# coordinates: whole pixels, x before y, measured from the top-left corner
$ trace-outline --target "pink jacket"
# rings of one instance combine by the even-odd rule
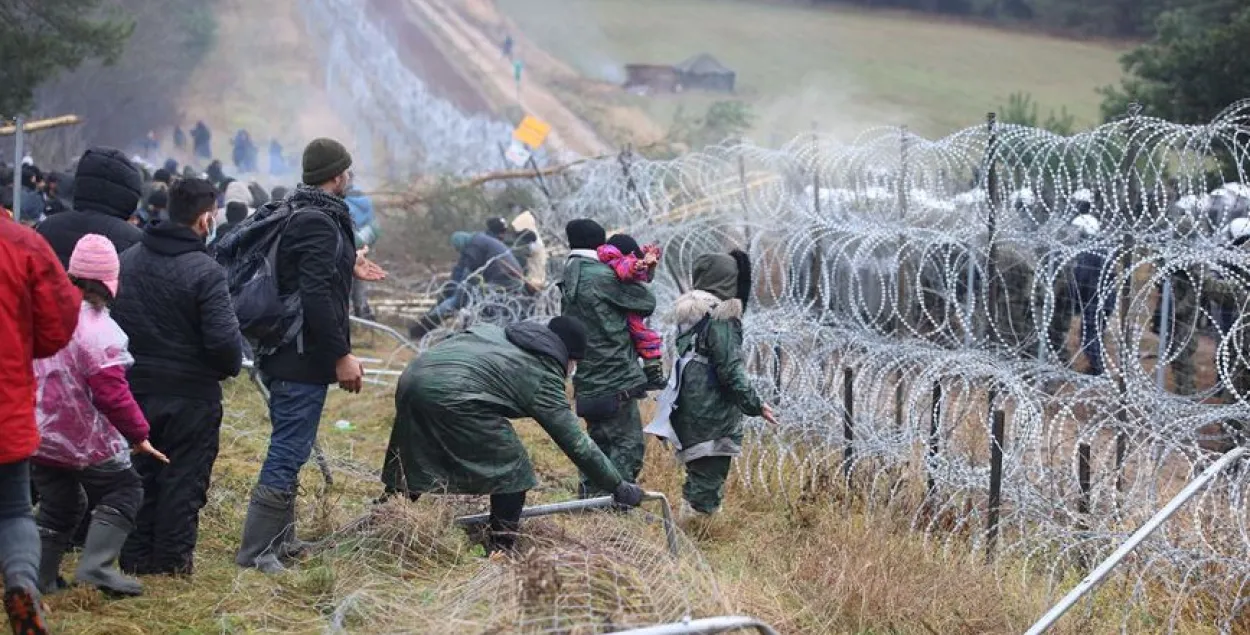
[[[35,361],[34,368],[38,383],[36,417],[41,439],[40,445],[32,460],[37,463],[73,469],[82,469],[129,452],[129,445],[148,440],[149,425],[130,392],[125,370],[134,362],[128,351],[128,338],[105,310],[96,310],[84,301],[80,307],[79,322],[69,345],[51,358]]]

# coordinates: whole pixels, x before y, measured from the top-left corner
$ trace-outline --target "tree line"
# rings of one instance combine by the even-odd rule
[[[985,19],[1066,32],[1076,35],[1089,35],[1122,38],[1149,37],[1155,33],[1155,21],[1167,13],[1177,11],[1191,12],[1208,20],[1227,14],[1246,3],[1242,0],[815,0],[821,2],[858,5],[874,8],[893,8],[958,17]]]

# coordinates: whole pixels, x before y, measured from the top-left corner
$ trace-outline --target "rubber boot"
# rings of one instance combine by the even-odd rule
[[[244,525],[240,548],[236,556],[236,564],[241,567],[257,569],[267,574],[277,573],[286,570],[277,557],[283,536],[290,524],[288,513],[293,514],[294,494],[281,492],[268,486],[258,485],[253,491]]]
[[[64,555],[68,551],[72,536],[40,527],[41,556],[38,585],[41,593],[45,595],[49,595],[60,591],[68,587],[68,584],[60,574],[60,569]]]
[[[105,593],[126,596],[138,596],[142,594],[142,586],[137,579],[124,575],[116,566],[117,559],[133,526],[116,511],[100,505],[94,513],[85,544],[75,574],[75,583],[95,586]]]
[[[48,635],[49,631],[42,610],[41,602],[38,593],[32,588],[21,586],[5,590],[4,605],[12,631],[16,635]]]
[[[303,557],[312,548],[312,544],[299,539],[296,530],[295,497],[292,497],[285,515],[287,523],[285,528],[279,538],[280,542],[280,547],[278,551],[279,558],[283,560],[291,560]]]

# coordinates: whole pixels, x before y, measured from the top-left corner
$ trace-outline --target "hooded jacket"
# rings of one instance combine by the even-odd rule
[[[511,224],[514,231],[519,233],[526,231],[533,232],[537,240],[528,248],[529,252],[527,260],[524,264],[526,277],[535,284],[542,285],[546,283],[548,260],[548,254],[540,233],[538,230],[536,220],[532,212],[526,211],[516,217]]]
[[[744,254],[735,251],[734,255],[705,254],[697,258],[692,269],[695,290],[678,297],[674,317],[679,330],[676,345],[678,357],[693,355],[681,374],[679,394],[671,416],[671,424],[681,443],[679,458],[686,462],[710,456],[735,456],[740,454],[743,415],[758,416],[762,414],[762,401],[750,383],[742,357],[743,334],[741,320],[750,288],[750,265]]]
[[[573,381],[578,399],[593,399],[635,390],[646,383],[627,325],[627,316],[632,313],[644,317],[650,316],[656,308],[655,296],[647,286],[621,282],[610,266],[600,262],[595,250],[573,250],[565,264],[563,280],[560,284],[562,295],[562,315],[578,318],[587,329],[587,355]]]
[[[112,316],[130,338],[130,351],[136,360],[128,375],[132,390],[136,395],[161,394],[216,401],[222,398],[220,382],[239,373],[242,361],[243,343],[228,291],[224,270],[207,254],[203,238],[189,228],[166,220],[147,227],[140,244],[122,254],[118,297],[112,308]]]
[[[612,492],[622,480],[614,466],[582,430],[566,398],[565,381],[568,353],[558,336],[541,323],[523,322],[503,328],[482,324],[439,344],[410,363],[400,378],[395,398],[396,418],[384,464],[382,480],[388,487],[401,492],[428,492],[477,495],[524,492],[538,485],[529,457],[509,419],[528,417],[537,421],[575,465],[600,487]]]
[[[92,148],[85,153],[78,164],[74,180],[73,212],[52,215],[35,228],[50,244],[64,267],[68,267],[69,259],[79,239],[89,233],[102,234],[111,241],[119,254],[139,242],[143,234],[141,230],[126,221],[137,210],[142,192],[142,182],[139,172],[120,151],[108,148]]]

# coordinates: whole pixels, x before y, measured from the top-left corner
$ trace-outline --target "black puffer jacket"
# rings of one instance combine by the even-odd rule
[[[304,323],[300,338],[279,348],[275,353],[260,360],[259,366],[263,373],[276,379],[309,384],[330,385],[337,381],[335,367],[337,360],[351,352],[349,312],[349,301],[355,258],[353,226],[348,207],[343,199],[301,184],[287,199],[288,203],[300,210],[315,210],[294,215],[282,235],[276,262],[280,295],[300,293]]]
[[[204,240],[189,228],[164,220],[148,227],[140,244],[122,254],[118,299],[112,308],[112,316],[128,335],[135,362],[128,375],[132,390],[137,395],[162,394],[217,401],[222,397],[219,382],[240,373],[243,343],[227,287],[224,270],[206,253]]]
[[[141,195],[142,181],[139,173],[122,152],[109,148],[92,148],[85,153],[79,162],[74,180],[73,212],[54,214],[38,225],[36,229],[49,243],[65,268],[79,239],[86,234],[100,234],[109,239],[120,253],[139,242],[143,234],[141,230],[125,221],[137,208]]]

